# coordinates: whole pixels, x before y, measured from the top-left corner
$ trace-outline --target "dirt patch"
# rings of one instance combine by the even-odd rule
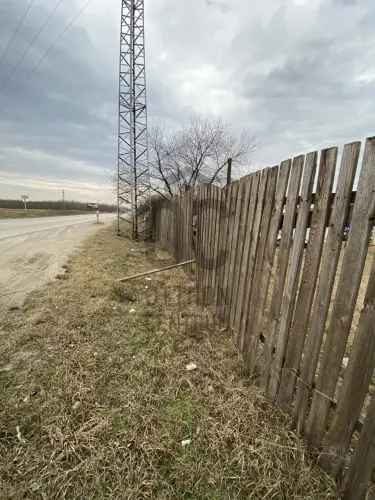
[[[0,357],[3,366],[12,365],[11,369],[0,372],[0,498],[5,499],[211,499],[322,499],[335,498],[333,482],[314,464],[314,458],[308,455],[302,443],[288,428],[289,418],[275,410],[243,376],[237,354],[227,333],[210,323],[194,304],[194,283],[180,270],[128,283],[120,289],[113,279],[160,266],[160,256],[144,245],[116,238],[109,229],[104,229],[87,243],[81,253],[71,258],[66,280],[57,281],[30,296],[22,310],[7,314],[1,325]]]
[[[95,216],[93,215],[88,218],[84,217],[82,225],[79,223],[82,218],[71,217],[35,219],[24,224],[22,221],[7,222],[1,221],[0,235],[9,234],[11,235],[0,241],[0,317],[6,309],[20,307],[28,294],[56,277],[65,279],[63,268],[69,256],[77,249],[87,236],[94,234],[101,226],[94,223]],[[103,219],[107,222],[111,220],[111,216],[103,215]],[[31,232],[24,234],[25,229]],[[18,223],[22,223],[21,228]]]

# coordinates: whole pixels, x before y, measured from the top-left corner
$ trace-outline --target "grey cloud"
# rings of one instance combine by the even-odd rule
[[[260,146],[253,160],[258,166],[272,164],[294,153],[360,138],[373,133],[375,66],[375,6],[372,1],[320,0],[305,2],[293,0],[267,0],[248,2],[241,0],[199,0],[192,2],[177,2],[173,0],[146,0],[148,84],[150,123],[162,122],[171,127],[177,127],[195,113],[218,115],[238,128],[246,127],[256,134]],[[101,186],[111,177],[116,151],[119,1],[94,2],[90,11],[60,41],[37,72],[30,71],[82,2],[67,0],[57,12],[54,21],[40,38],[11,82],[0,88],[0,171],[62,182],[75,182],[81,186],[86,180]],[[42,0],[29,17],[9,57],[0,67],[0,77],[9,70],[53,6],[50,1]],[[22,3],[8,1],[0,4],[0,54],[25,7]],[[10,189],[0,183],[0,195]]]

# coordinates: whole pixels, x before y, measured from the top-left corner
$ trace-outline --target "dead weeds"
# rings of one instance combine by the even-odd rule
[[[82,252],[71,259],[66,279],[57,281],[30,297],[21,311],[10,312],[1,322],[0,369],[0,499],[7,499],[218,499],[335,499],[333,482],[313,463],[300,440],[288,430],[288,418],[273,408],[243,376],[240,363],[228,334],[209,324],[208,317],[198,312],[194,304],[194,286],[182,271],[169,272],[119,286],[113,284],[116,278],[160,266],[160,254],[141,244],[115,238],[109,229],[104,229],[86,243]]]

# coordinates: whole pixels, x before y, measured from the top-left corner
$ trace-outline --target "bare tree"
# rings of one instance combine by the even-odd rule
[[[160,126],[151,130],[149,143],[151,156],[151,173],[153,190],[164,197],[169,198],[174,194],[184,192],[200,183],[213,184],[222,184],[228,159],[232,157],[233,167],[240,166],[247,162],[251,153],[255,150],[255,140],[246,130],[237,136],[233,133],[230,127],[221,120],[195,118],[190,121],[187,127],[172,133],[168,133]]]
[[[29,199],[29,196],[27,195],[22,195],[21,198],[24,204],[24,209],[27,210],[27,203]]]

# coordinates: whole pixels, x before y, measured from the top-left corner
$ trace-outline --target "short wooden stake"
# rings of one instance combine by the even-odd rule
[[[134,275],[117,280],[116,281],[116,282],[121,283],[147,276],[158,273],[163,272],[177,268],[186,266],[192,264],[196,263],[196,260],[191,260],[173,265],[158,269]]]

